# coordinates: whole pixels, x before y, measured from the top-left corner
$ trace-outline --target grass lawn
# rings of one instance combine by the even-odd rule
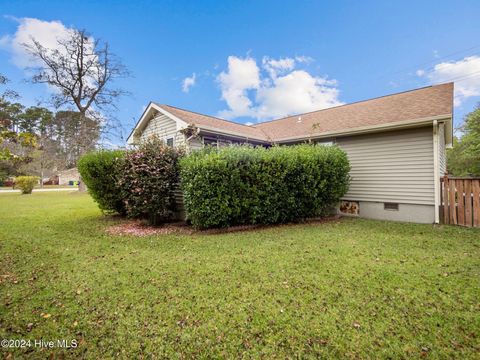
[[[78,186],[60,185],[44,185],[43,189],[48,189],[67,188],[71,188],[72,190],[77,189],[78,189]],[[12,190],[13,188],[12,186],[8,187],[2,186],[0,186],[0,191],[3,190]],[[41,189],[41,185],[37,185],[33,188],[36,189]]]
[[[156,357],[177,358],[339,357],[344,358],[478,358],[480,350],[480,230],[456,227],[421,225],[350,219],[321,224],[283,226],[256,231],[211,235],[172,235],[136,237],[105,235],[105,228],[115,222],[102,216],[88,195],[75,193],[39,193],[31,195],[0,194],[0,339],[77,340],[80,345],[75,349],[2,349],[3,354],[28,355],[35,358],[44,358],[52,352],[62,353],[69,358],[133,358],[154,353]]]

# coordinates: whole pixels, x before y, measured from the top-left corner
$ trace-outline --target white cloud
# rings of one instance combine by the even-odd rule
[[[196,82],[196,73],[193,73],[191,77],[187,77],[183,80],[182,85],[182,91],[186,93],[187,93],[191,90],[189,89],[194,86]]]
[[[281,58],[277,60],[267,57],[263,57],[262,62],[263,68],[269,73],[271,78],[276,78],[280,74],[293,70],[295,66],[295,59],[291,58]]]
[[[321,77],[316,77],[303,70],[295,70],[283,76],[274,79],[272,85],[260,88],[257,93],[257,101],[259,105],[257,109],[257,118],[262,119],[275,118],[293,114],[303,113],[335,106],[342,104],[338,99],[339,91],[335,86],[335,82],[326,79]]]
[[[301,55],[303,56],[296,56],[295,59],[297,62],[302,63],[306,63],[308,64],[314,61],[313,57],[305,56]]]
[[[264,57],[261,63],[262,69],[258,66],[256,60],[250,57],[242,58],[232,56],[228,57],[228,69],[220,74],[217,78],[222,92],[222,99],[226,101],[228,109],[220,112],[218,116],[230,119],[244,116],[253,117],[260,121],[300,113],[318,110],[343,104],[339,100],[339,91],[335,80],[330,80],[326,77],[315,76],[303,69],[297,69],[299,63],[310,63],[313,59],[306,57],[285,58],[275,59]]]
[[[480,56],[470,56],[458,61],[446,62],[440,63],[434,66],[433,70],[426,72],[423,70],[418,70],[416,75],[425,77],[433,83],[439,83],[455,81],[455,93],[454,102],[455,106],[458,106],[471,97],[476,97],[480,96]]]
[[[34,18],[11,18],[18,23],[17,31],[11,35],[6,35],[0,38],[0,47],[7,51],[11,54],[11,60],[13,64],[25,71],[28,76],[32,75],[30,67],[45,66],[40,60],[32,58],[31,54],[26,50],[24,45],[33,45],[33,39],[38,42],[51,53],[56,50],[62,55],[69,58],[65,47],[59,44],[59,41],[68,41],[72,36],[75,29],[67,27],[59,21],[45,21]],[[95,41],[94,37],[89,36],[88,40],[85,44],[86,51],[89,55],[94,53]],[[96,74],[87,74],[84,78],[84,85],[95,87],[96,79]],[[56,93],[59,89],[46,84],[46,89],[50,92]],[[72,59],[69,63],[75,73],[77,64]],[[97,60],[96,55],[90,55],[90,59]]]
[[[254,116],[254,111],[252,108],[252,102],[247,93],[248,90],[257,89],[260,87],[260,71],[255,60],[249,57],[243,59],[233,56],[228,56],[228,72],[221,72],[217,79],[220,84],[222,92],[222,99],[226,101],[229,110],[220,111],[220,116],[227,118],[232,118],[244,116]]]
[[[67,38],[71,29],[67,28],[59,21],[44,21],[33,18],[14,18],[18,23],[17,31],[12,35],[6,35],[0,38],[0,46],[11,53],[12,57],[12,62],[17,66],[21,68],[37,65],[32,59],[22,44],[32,44],[32,38],[40,42],[45,48],[52,49],[56,49],[58,46],[57,41],[63,39]]]

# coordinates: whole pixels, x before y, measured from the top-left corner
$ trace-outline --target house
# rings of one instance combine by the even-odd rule
[[[80,175],[77,168],[72,168],[59,172],[58,175],[58,184],[61,185],[78,185],[78,183],[80,179]]]
[[[427,223],[439,223],[440,179],[446,172],[446,148],[452,145],[453,131],[452,125],[453,107],[453,82],[422,88],[354,103],[265,122],[249,126],[153,102],[149,104],[127,140],[128,144],[134,145],[154,134],[162,138],[171,146],[184,146],[192,151],[206,145],[224,146],[230,144],[246,143],[267,146],[274,144],[286,145],[307,142],[336,144],[347,152],[351,165],[351,185],[340,206],[340,211],[368,218]]]
[[[54,174],[49,177],[45,177],[42,179],[43,183],[43,185],[59,185],[59,176],[56,174]]]

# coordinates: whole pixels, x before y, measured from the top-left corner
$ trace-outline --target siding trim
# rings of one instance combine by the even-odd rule
[[[397,131],[402,129],[417,128],[424,127],[432,124],[433,121],[442,120],[447,121],[452,118],[452,114],[445,114],[430,117],[396,122],[378,125],[373,125],[365,126],[349,129],[325,132],[309,136],[302,135],[302,136],[275,139],[274,142],[279,143],[287,143],[302,140],[312,140],[335,136],[339,137],[342,136],[350,136],[371,133],[378,133],[384,131]]]

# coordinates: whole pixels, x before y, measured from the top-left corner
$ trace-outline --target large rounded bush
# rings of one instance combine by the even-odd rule
[[[176,212],[175,192],[178,187],[179,181],[179,159],[183,154],[183,150],[170,147],[154,136],[144,143],[136,150],[128,152],[125,157],[125,160],[121,168],[122,175],[119,182],[121,188],[127,215],[131,217],[148,219],[150,223],[155,225],[173,218]]]
[[[17,176],[15,180],[15,187],[19,188],[21,190],[22,194],[31,194],[35,185],[39,183],[39,177],[33,176]]]
[[[89,192],[93,198],[98,204],[101,210],[108,213],[114,213],[125,214],[125,208],[121,192],[118,183],[121,176],[121,167],[125,153],[123,150],[102,150],[100,151],[92,152],[85,155],[77,162],[77,167],[85,184],[87,185]]]
[[[241,146],[229,147],[216,150],[211,149],[193,153],[181,161],[181,176],[185,207],[188,218],[194,226],[201,228],[220,227],[243,224],[268,224],[288,222],[327,214],[346,192],[349,184],[349,163],[345,152],[335,146],[307,145],[276,146],[269,149]]]

